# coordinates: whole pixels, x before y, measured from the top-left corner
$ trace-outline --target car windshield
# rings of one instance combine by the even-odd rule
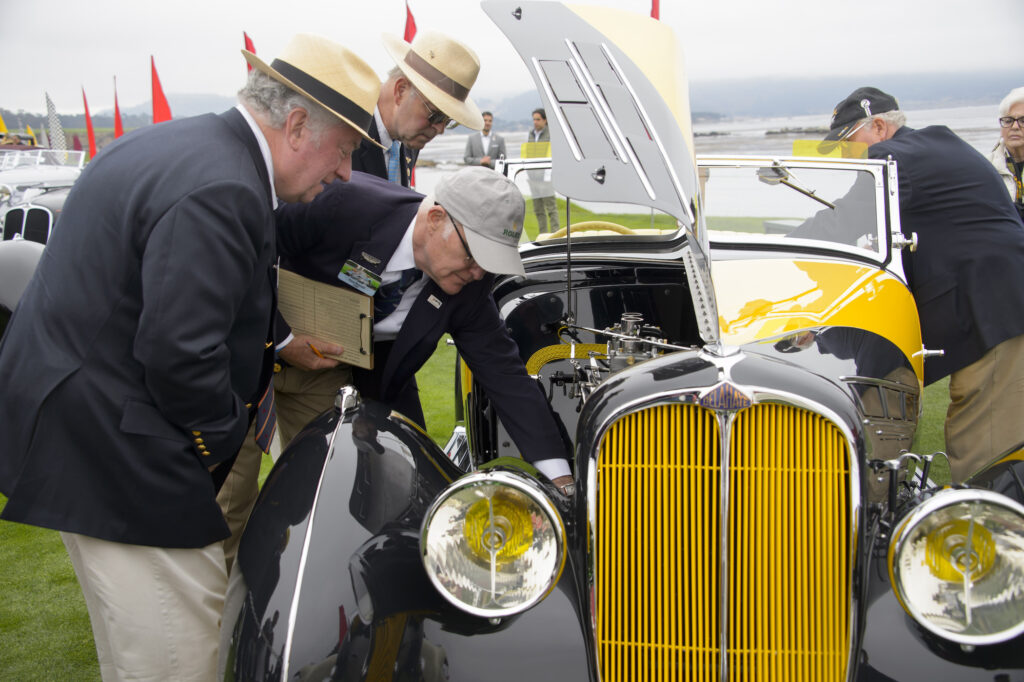
[[[881,195],[884,166],[881,162],[722,157],[698,157],[698,164],[703,202],[703,216],[711,243],[776,244],[790,248],[803,247],[838,249],[881,261],[886,244],[884,232],[885,218]],[[622,203],[582,202],[559,194],[552,188],[549,161],[534,162],[535,168],[513,166],[509,172],[527,200],[523,242],[541,245],[565,240],[567,211],[574,243],[629,242],[654,242],[677,239],[682,233],[676,217],[641,205]]]
[[[706,224],[711,242],[734,242],[785,243],[792,247],[800,243],[865,251],[877,256],[884,247],[883,234],[880,229],[885,220],[877,197],[881,187],[881,167],[874,165],[835,164],[824,166],[793,160],[762,160],[743,162],[704,159],[699,161]]]
[[[627,239],[649,241],[669,240],[678,237],[680,229],[677,219],[666,213],[644,206],[624,203],[581,201],[558,194],[552,187],[549,167],[529,169],[515,168],[509,173],[527,200],[523,242],[540,244],[566,239],[566,217],[571,221],[570,230],[573,242],[596,242]]]

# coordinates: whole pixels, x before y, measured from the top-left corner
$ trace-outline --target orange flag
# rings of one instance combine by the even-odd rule
[[[114,118],[114,133],[115,139],[123,135],[124,132],[120,113],[116,89],[116,76],[114,79],[114,95],[115,99]]]
[[[89,159],[96,157],[96,144],[94,130],[89,110],[85,92],[83,86],[82,90],[86,124],[89,147]]]
[[[250,52],[254,54],[256,53],[255,47],[253,42],[246,32],[243,32],[245,49]],[[252,71],[252,65],[246,62],[248,71]]]
[[[155,65],[155,61],[151,54],[152,88],[153,116],[153,124],[171,120],[172,117],[169,105],[162,89]]]

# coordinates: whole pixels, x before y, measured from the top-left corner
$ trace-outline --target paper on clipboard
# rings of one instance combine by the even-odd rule
[[[372,339],[372,298],[343,287],[318,282],[279,267],[278,272],[278,309],[294,332],[308,335],[341,345],[345,351],[339,356],[329,356],[351,365],[368,369],[373,368]]]

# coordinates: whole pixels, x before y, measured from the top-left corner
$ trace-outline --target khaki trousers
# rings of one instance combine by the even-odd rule
[[[332,407],[339,387],[352,383],[351,368],[346,364],[330,369],[309,371],[281,364],[274,376],[275,405],[279,442],[283,448],[313,419]],[[229,573],[237,552],[238,542],[258,494],[258,483],[262,454],[254,439],[254,426],[251,426],[234,464],[218,495],[218,501],[232,534],[224,543],[226,565]]]
[[[1008,450],[1024,442],[1024,334],[1005,341],[991,349],[980,359],[951,375],[949,389],[951,401],[948,408],[945,426],[946,447],[949,455],[952,481],[958,483],[996,461]]]
[[[194,549],[149,547],[112,542],[67,532],[60,532],[84,595],[94,636],[102,679],[106,682],[133,680],[160,682],[168,680],[205,682],[215,679],[220,635],[220,627],[227,581],[221,542]]]

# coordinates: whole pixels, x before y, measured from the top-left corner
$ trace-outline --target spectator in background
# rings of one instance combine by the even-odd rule
[[[835,106],[827,139],[867,143],[869,158],[897,161],[901,228],[906,235],[917,233],[919,241],[917,251],[902,251],[904,270],[919,313],[924,348],[945,351],[944,356],[925,359],[924,372],[926,385],[951,375],[945,433],[953,482],[960,482],[997,460],[1002,454],[1024,442],[1024,286],[1024,234],[1020,220],[991,163],[944,125],[916,130],[909,128],[895,98],[877,88],[859,88]]]
[[[504,138],[500,134],[492,133],[493,114],[487,110],[482,113],[483,125],[481,131],[470,135],[467,140],[464,156],[464,162],[468,165],[479,165],[494,169],[495,161],[500,158],[506,158],[506,146]]]
[[[407,187],[420,150],[435,137],[459,123],[475,131],[484,127],[479,108],[468,96],[479,72],[480,64],[477,55],[464,44],[436,31],[420,31],[411,44],[396,36],[384,35],[385,48],[396,64],[383,83],[369,133],[371,138],[382,145],[384,150],[367,140],[353,156],[353,170],[366,172]]]
[[[557,206],[553,185],[550,179],[550,170],[533,170],[528,172],[528,179],[534,211],[538,225],[538,233],[558,231],[559,226]],[[534,129],[528,134],[528,142],[532,143],[541,142],[550,142],[550,133],[547,124],[546,114],[544,108],[537,108],[532,113]]]
[[[1012,90],[1001,102],[999,108],[999,122],[1001,129],[1001,138],[990,155],[990,160],[1002,177],[1019,214],[1024,221],[1024,186],[1022,186],[1022,171],[1024,171],[1024,87],[1019,87]]]

